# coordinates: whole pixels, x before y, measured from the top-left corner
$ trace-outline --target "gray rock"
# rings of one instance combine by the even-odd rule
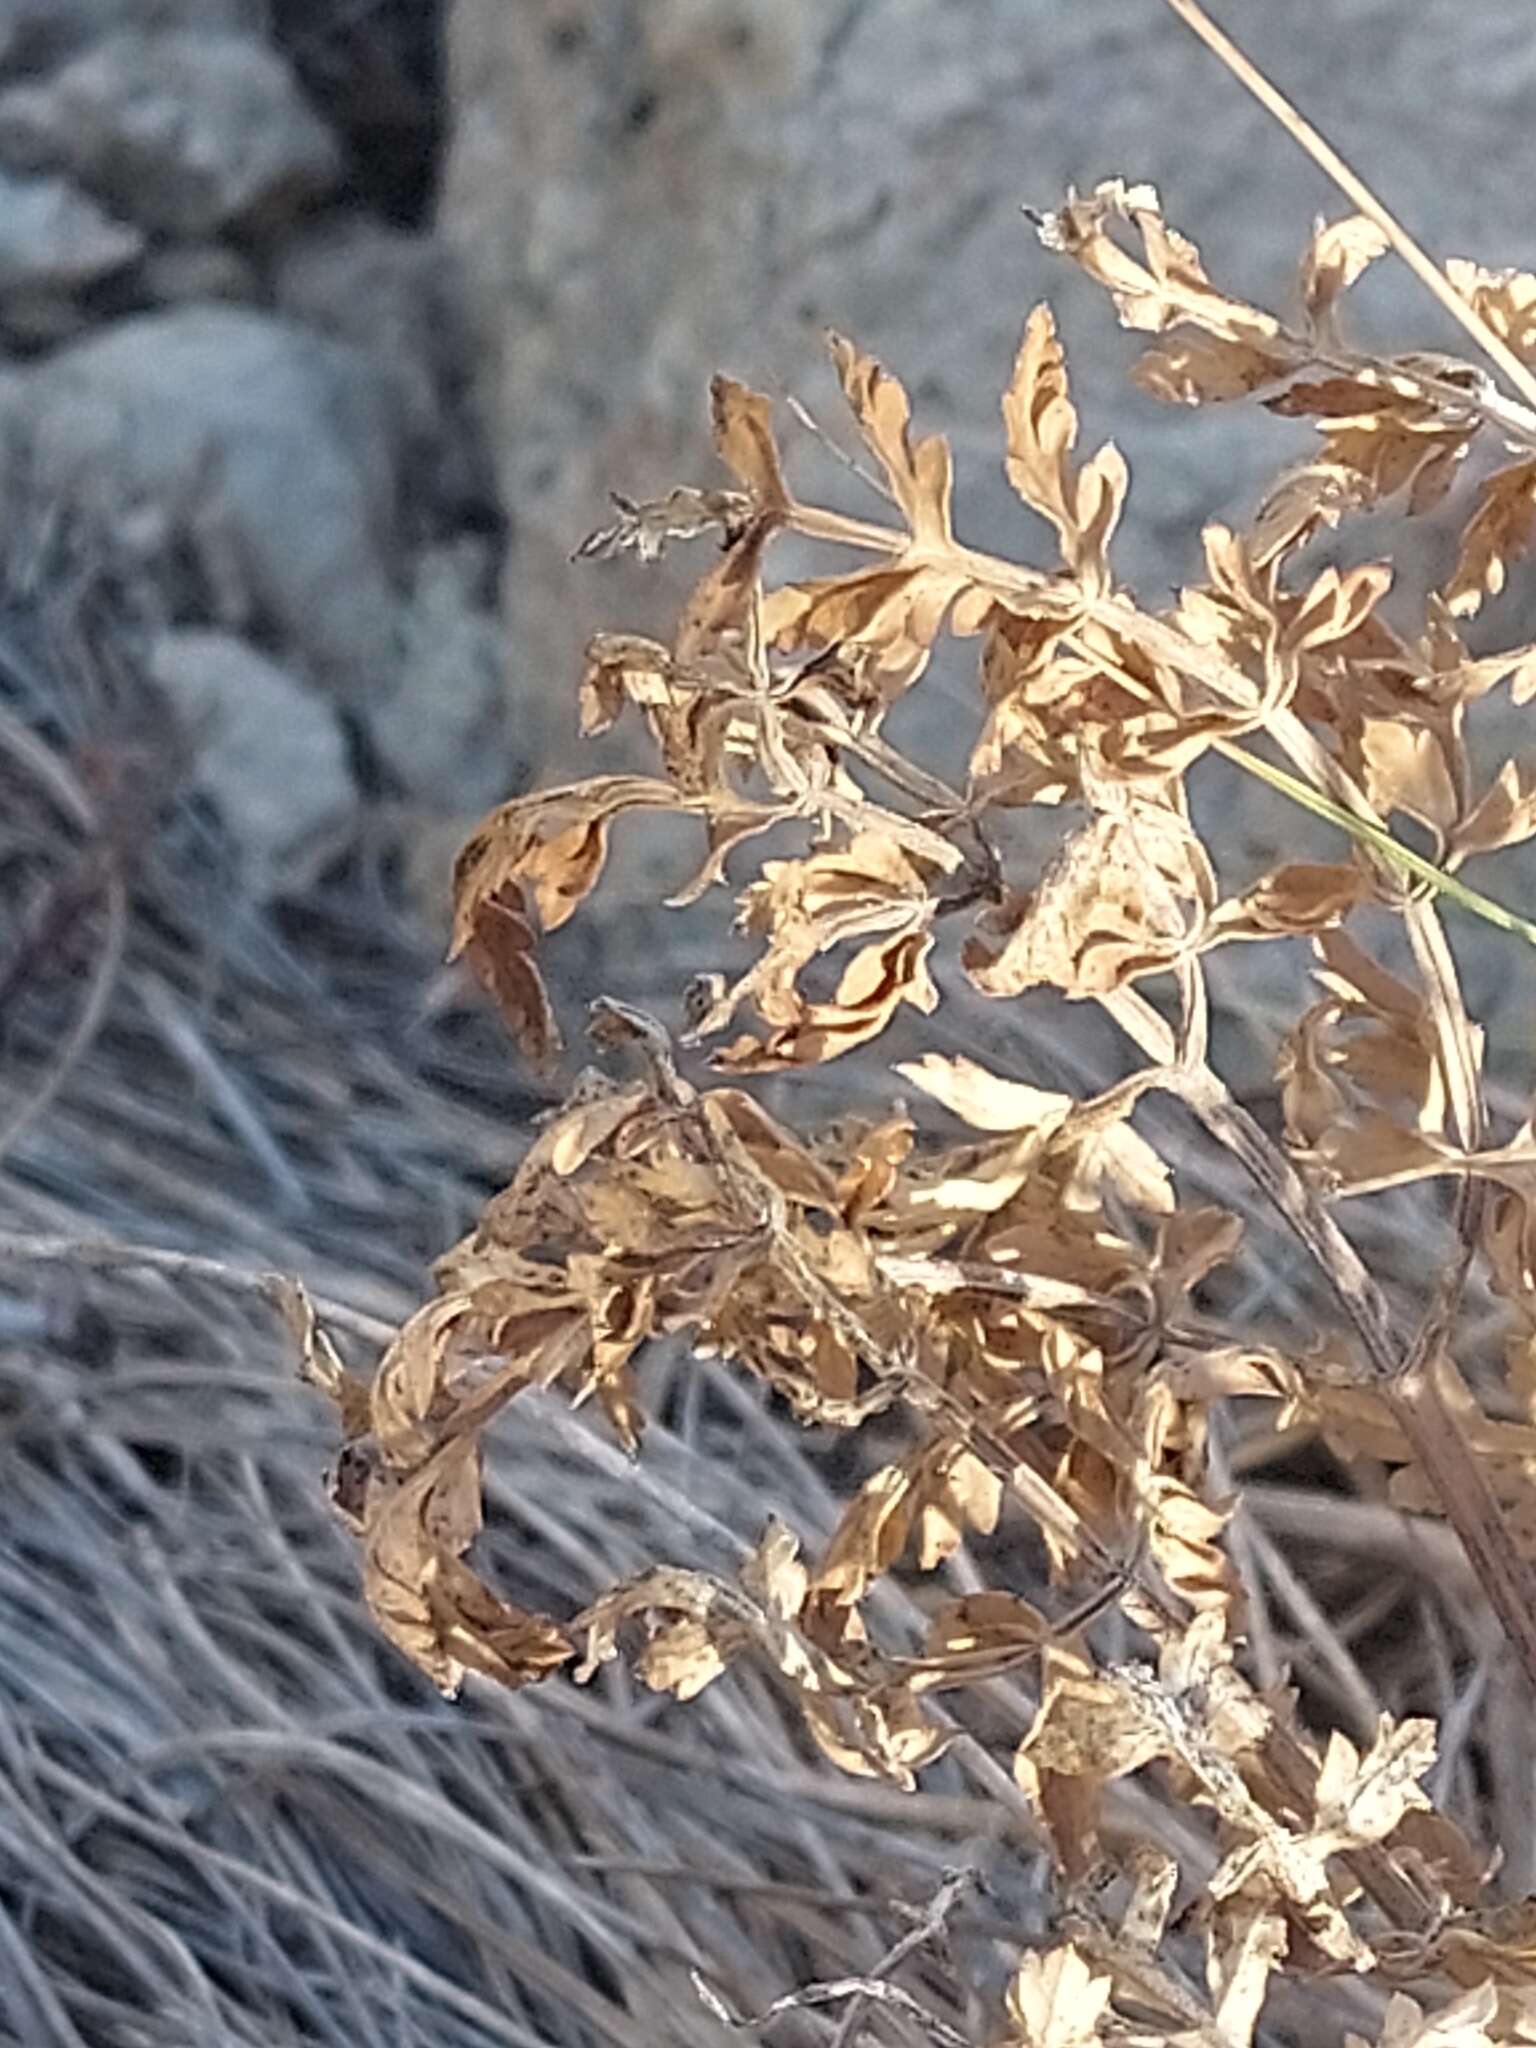
[[[36,68],[55,61],[92,39],[124,27],[151,28],[191,28],[215,31],[245,30],[259,33],[266,25],[267,0],[0,0],[0,68]]]
[[[244,307],[186,307],[127,318],[58,352],[0,384],[0,413],[26,449],[36,487],[49,501],[80,504],[104,518],[153,568],[178,554],[193,562],[200,580],[199,609],[235,630],[254,623],[280,646],[292,647],[315,682],[357,700],[393,674],[398,446],[388,395],[365,357],[337,342]]]
[[[509,725],[508,645],[501,623],[480,592],[490,579],[481,551],[471,540],[424,551],[414,566],[411,590],[397,615],[398,653],[395,688],[371,697],[360,708],[379,757],[409,797],[438,809],[479,810],[499,800],[515,785],[524,765],[514,759]]]
[[[459,415],[457,397],[471,377],[471,356],[462,285],[450,253],[437,237],[394,229],[354,216],[341,216],[288,239],[273,270],[272,290],[276,307],[308,325],[366,351],[393,388],[403,426],[413,442],[413,469],[435,471],[431,493],[441,502],[486,495],[484,472],[471,461],[466,423]]]
[[[1165,8],[1148,0],[971,0],[961,7],[910,0],[649,0],[644,8],[585,9],[559,34],[547,8],[451,0],[449,45],[456,120],[440,218],[473,286],[484,414],[513,526],[505,605],[526,672],[560,698],[594,626],[664,621],[693,554],[669,584],[567,564],[569,547],[602,518],[609,485],[637,494],[715,475],[704,436],[707,376],[720,367],[768,387],[778,378],[842,433],[842,413],[820,346],[824,324],[852,334],[910,382],[923,426],[948,431],[956,444],[961,528],[969,538],[1048,562],[1050,538],[1001,479],[997,399],[1030,304],[1048,296],[1057,308],[1089,446],[1112,434],[1131,459],[1131,500],[1116,559],[1149,599],[1197,568],[1200,523],[1241,512],[1298,437],[1245,407],[1201,416],[1163,410],[1124,381],[1136,344],[1117,330],[1105,296],[1039,247],[1018,209],[1118,174],[1159,183],[1170,218],[1200,243],[1217,278],[1266,302],[1285,301],[1313,214],[1351,210]],[[1530,268],[1536,239],[1521,103],[1536,70],[1526,8],[1512,0],[1424,0],[1408,11],[1394,0],[1227,0],[1220,19],[1436,249]],[[1407,274],[1383,264],[1367,290],[1407,347],[1449,338]],[[794,460],[836,494],[848,483],[796,434]],[[550,725],[543,743],[556,773],[575,761]],[[1477,175],[1446,177],[1446,150]]]
[[[253,37],[191,29],[123,30],[91,45],[39,84],[15,85],[0,95],[0,155],[16,167],[66,170],[128,217],[154,230],[197,237],[253,216],[274,217],[326,189],[339,173],[339,152],[279,54]]]
[[[167,306],[213,301],[253,304],[265,297],[256,264],[230,244],[212,241],[168,243],[150,247],[139,268],[134,283],[148,301]]]
[[[21,177],[0,173],[0,300],[13,294],[73,289],[115,272],[137,258],[145,245],[142,231],[112,218],[65,179],[51,176]]]
[[[345,739],[335,709],[250,644],[221,632],[186,629],[162,633],[151,648],[150,673],[170,700],[193,753],[192,783],[217,809],[241,856],[245,883],[257,897],[270,897],[302,890],[337,849],[354,820],[358,801]]]

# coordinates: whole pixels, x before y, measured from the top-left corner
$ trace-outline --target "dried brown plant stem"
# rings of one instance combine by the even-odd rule
[[[1399,256],[1528,404],[1536,408],[1536,375],[1463,297],[1454,290],[1442,271],[1341,156],[1208,15],[1198,0],[1166,0],[1166,4],[1296,141],[1360,211],[1379,227]]]
[[[948,1872],[935,1895],[907,1933],[891,1946],[867,1974],[876,1979],[886,1979],[912,1954],[925,1945],[940,1941],[947,1936],[948,1923],[962,1902],[980,1888],[980,1873],[969,1867]],[[833,2037],[832,2048],[849,2048],[857,2034],[866,2002],[862,1994],[850,2002]]]
[[[1433,1373],[1438,1354],[1396,1340],[1385,1298],[1357,1251],[1287,1158],[1209,1067],[1181,1068],[1169,1060],[1176,1049],[1169,1026],[1135,990],[1123,990],[1105,1000],[1107,1010],[1159,1066],[1160,1085],[1187,1105],[1214,1139],[1240,1163],[1291,1228],[1329,1284],[1362,1344],[1370,1378],[1422,1465],[1513,1648],[1529,1686],[1536,1693],[1536,1571],[1516,1544],[1483,1466],[1446,1403]]]
[[[699,1972],[692,1973],[697,1994],[711,2014],[732,2031],[755,2032],[785,2014],[856,2000],[890,2006],[918,2023],[943,2048],[972,2048],[967,2036],[930,2012],[911,1994],[874,1976],[852,1977],[809,1984],[776,2000],[756,2015],[737,2014]]]

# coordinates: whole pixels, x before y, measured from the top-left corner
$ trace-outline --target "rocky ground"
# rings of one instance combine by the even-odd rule
[[[466,821],[535,774],[577,770],[570,690],[588,631],[661,620],[677,585],[567,559],[614,486],[637,495],[704,474],[703,389],[717,365],[833,413],[818,334],[835,323],[889,360],[958,449],[966,532],[991,546],[1035,547],[997,473],[996,400],[1029,303],[1056,300],[1092,430],[1126,446],[1135,476],[1123,565],[1147,594],[1190,571],[1202,519],[1239,510],[1281,450],[1228,421],[1161,412],[1123,387],[1128,348],[1101,301],[1036,247],[1018,209],[1107,175],[1147,176],[1236,289],[1280,298],[1314,210],[1336,208],[1315,177],[1153,0],[162,0],[0,0],[0,1286],[0,2042],[173,2046],[317,2041],[719,2043],[686,1973],[707,1965],[746,2007],[807,1976],[869,1967],[955,1859],[988,1862],[997,1900],[956,1935],[968,1994],[937,1976],[933,2005],[986,2039],[999,1935],[1038,1923],[1038,1870],[998,1841],[999,1813],[945,1764],[916,1803],[814,1774],[766,1692],[712,1693],[684,1722],[635,1703],[618,1677],[550,1702],[441,1704],[377,1646],[320,1491],[328,1424],[296,1385],[254,1272],[299,1272],[331,1302],[361,1361],[420,1295],[425,1268],[507,1171],[538,1098],[465,988],[440,972],[444,863]],[[1536,45],[1511,0],[1232,0],[1223,17],[1439,252],[1536,262],[1525,154]],[[833,1512],[816,1445],[787,1444],[740,1389],[661,1365],[644,1479],[551,1414],[521,1419],[493,1495],[490,1570],[558,1607],[659,1555],[714,1563],[753,1536],[770,1493],[814,1540]],[[671,983],[666,927],[634,919],[624,864],[594,933],[562,953],[562,998]],[[1411,340],[1444,340],[1409,290],[1385,281],[1370,315]],[[930,694],[935,749],[953,732],[960,668]],[[1257,856],[1292,824],[1257,804],[1241,815]],[[848,480],[802,439],[794,453],[843,495]]]

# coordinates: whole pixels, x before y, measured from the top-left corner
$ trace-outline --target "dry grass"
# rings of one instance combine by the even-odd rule
[[[986,1857],[1000,1817],[958,1774],[917,1800],[827,1779],[766,1689],[659,1716],[618,1677],[556,1710],[487,1694],[451,1708],[377,1639],[359,1599],[355,1560],[322,1495],[333,1432],[319,1402],[299,1385],[264,1275],[303,1274],[363,1359],[419,1296],[426,1258],[461,1227],[516,1155],[533,1097],[511,1080],[495,1033],[468,1012],[422,1012],[435,971],[363,864],[283,922],[218,880],[210,829],[168,779],[124,827],[124,944],[104,947],[103,890],[71,892],[101,822],[90,779],[147,737],[161,762],[167,738],[134,667],[130,626],[93,550],[71,545],[16,562],[0,619],[4,896],[0,964],[18,961],[44,925],[54,950],[15,978],[5,1011],[0,1207],[0,2039],[34,2042],[631,2042],[641,2030],[696,2041],[719,2038],[686,1973],[704,1967],[734,2002],[761,2005],[804,1975],[872,1967],[954,1863]],[[551,1406],[509,1439],[492,1500],[491,1567],[550,1603],[575,1605],[658,1550],[728,1568],[756,1531],[765,1495],[798,1501],[809,1528],[829,1529],[836,1509],[814,1459],[722,1374],[677,1393],[642,1474]],[[994,1902],[961,1920],[982,1933],[1004,1910]]]

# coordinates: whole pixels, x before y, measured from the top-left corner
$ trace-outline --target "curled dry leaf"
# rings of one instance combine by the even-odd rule
[[[1120,808],[1102,813],[1069,840],[1033,893],[1010,901],[982,920],[979,934],[966,945],[962,961],[975,985],[991,997],[1015,996],[1031,987],[1050,983],[1074,998],[1102,996],[1146,974],[1163,971],[1200,948],[1216,901],[1216,884],[1201,844],[1177,811],[1135,797]]]
[[[1327,341],[1335,339],[1335,316],[1340,298],[1391,245],[1379,223],[1357,213],[1330,224],[1318,219],[1301,264],[1301,294],[1304,311],[1314,331]]]
[[[369,1501],[363,1530],[364,1590],[371,1610],[388,1637],[447,1694],[456,1694],[468,1669],[513,1688],[540,1681],[567,1662],[575,1652],[571,1637],[556,1624],[503,1602],[461,1562],[480,1527],[479,1449],[474,1439],[461,1437],[445,1445],[406,1479],[380,1481]]]

